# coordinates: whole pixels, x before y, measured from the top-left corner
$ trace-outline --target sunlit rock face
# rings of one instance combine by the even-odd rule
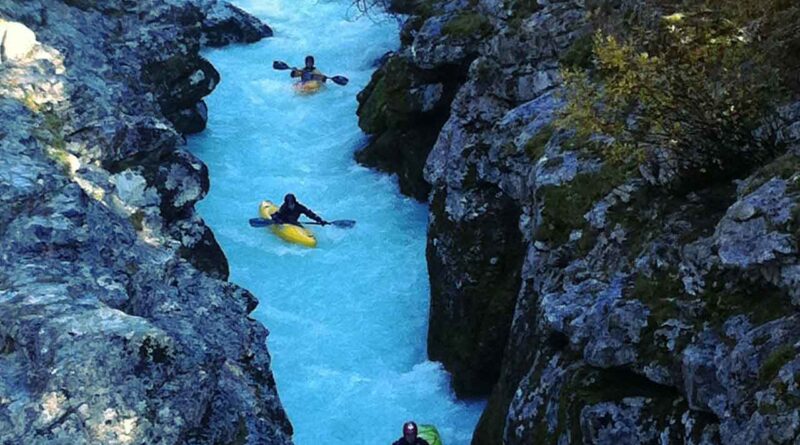
[[[12,62],[23,59],[31,54],[37,42],[34,32],[22,24],[14,22],[0,22],[0,61],[7,61]]]
[[[372,164],[414,178],[407,159],[426,152],[422,178],[431,187],[428,253],[432,294],[429,352],[453,372],[453,382],[462,393],[492,393],[473,440],[474,445],[549,443],[556,444],[692,443],[701,444],[795,443],[798,435],[797,371],[800,198],[799,107],[787,96],[778,133],[784,149],[778,158],[762,160],[734,182],[724,181],[679,194],[666,189],[675,176],[666,168],[627,172],[572,143],[553,123],[563,106],[561,65],[590,41],[589,20],[615,27],[640,11],[641,1],[445,1],[419,8],[408,2],[392,2],[411,15],[401,34],[405,45],[362,94],[361,127],[377,136],[362,156],[379,156]],[[429,118],[421,102],[412,100],[425,84],[442,81],[421,76],[429,66],[458,59],[467,53],[468,66],[456,80],[455,94],[447,99],[446,119],[424,146],[404,146],[407,123]],[[480,35],[470,52],[464,43]],[[656,159],[664,168],[671,159]]]
[[[198,55],[204,33],[217,32],[218,42],[253,41],[269,29],[241,11],[210,1],[93,2],[76,0],[0,2],[0,382],[0,443],[102,443],[129,444],[213,443],[290,444],[292,429],[279,401],[265,344],[267,329],[247,316],[256,306],[255,297],[226,281],[228,264],[211,233],[194,211],[194,204],[206,194],[209,185],[205,165],[182,148],[182,133],[203,128],[194,118],[175,118],[187,109],[205,111],[199,101],[221,81],[215,69]],[[222,10],[231,11],[224,20],[227,31],[216,28],[214,14]]]

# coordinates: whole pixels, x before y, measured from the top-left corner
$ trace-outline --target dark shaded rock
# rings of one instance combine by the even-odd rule
[[[195,268],[206,273],[212,277],[221,280],[227,280],[229,276],[229,269],[227,259],[223,251],[217,242],[212,231],[207,226],[203,225],[203,231],[200,237],[193,245],[189,247],[182,245],[178,251],[178,254],[189,261]]]
[[[497,189],[482,187],[471,192],[466,192],[454,203],[442,189],[434,192],[427,250],[428,267],[431,280],[431,306],[428,339],[428,352],[431,359],[441,361],[452,374],[454,388],[459,395],[487,394],[498,377],[519,286],[519,272],[524,254],[518,224],[520,211],[510,199]]]
[[[150,69],[158,71],[162,77],[163,87],[165,91],[165,100],[161,101],[162,111],[167,115],[172,111],[186,108],[196,104],[213,91],[220,81],[220,75],[210,62],[203,58],[199,58],[191,69],[186,71],[182,69],[180,73],[165,73],[170,64],[157,64]]]
[[[423,177],[423,168],[428,155],[449,112],[448,108],[454,94],[458,76],[441,83],[439,79],[455,72],[449,69],[439,73],[426,72],[410,65],[405,56],[393,54],[373,76],[367,87],[358,95],[359,105],[358,111],[360,128],[372,136],[366,146],[356,153],[356,159],[359,163],[384,171],[398,174],[401,192],[420,200],[427,200],[430,187]]]
[[[201,101],[190,108],[183,109],[167,115],[167,117],[173,124],[177,131],[185,135],[193,134],[201,132],[206,128],[208,117],[208,110],[205,102]]]
[[[430,187],[423,177],[422,170],[429,150],[438,133],[434,128],[419,128],[415,130],[389,130],[370,140],[369,145],[356,153],[355,158],[360,164],[386,172],[398,174],[400,192],[421,201],[426,200],[430,191]],[[396,145],[398,140],[404,140],[404,145],[400,146]]]
[[[253,43],[273,35],[272,29],[267,25],[240,8],[227,2],[217,2],[207,12],[202,24],[203,44],[212,47],[217,47],[235,43]]]

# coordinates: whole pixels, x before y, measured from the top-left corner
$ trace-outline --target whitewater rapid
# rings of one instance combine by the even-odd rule
[[[201,215],[212,228],[229,261],[231,270],[230,280],[252,291],[261,301],[253,315],[271,330],[268,342],[280,397],[294,426],[296,445],[347,444],[388,444],[399,437],[402,423],[410,419],[439,426],[445,445],[468,445],[484,401],[456,401],[442,367],[425,359],[429,291],[425,255],[426,207],[399,194],[395,178],[364,169],[353,162],[353,152],[366,141],[357,124],[355,95],[367,84],[377,61],[385,52],[398,48],[398,23],[382,15],[359,19],[348,1],[280,0],[243,0],[235,3],[272,25],[276,36],[255,44],[212,50],[205,54],[222,74],[222,83],[207,100],[209,107],[208,130],[189,139],[190,149],[210,167],[211,191],[198,207]],[[256,216],[261,199],[281,200],[286,192],[294,192],[300,201],[327,219],[357,219],[355,228],[314,227],[320,245],[315,250],[287,244],[263,228],[250,228],[246,220]],[[310,96],[295,95],[287,71],[273,71],[272,60],[283,60],[292,65],[302,65],[305,54],[314,54],[319,68],[326,74],[347,76],[351,82],[345,87],[330,84],[324,92]]]

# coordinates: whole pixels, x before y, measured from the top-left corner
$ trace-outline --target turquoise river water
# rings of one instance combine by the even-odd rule
[[[440,364],[427,361],[426,346],[429,292],[425,255],[426,207],[399,194],[395,178],[362,168],[353,161],[353,153],[366,139],[357,126],[356,95],[370,79],[377,58],[398,46],[398,23],[392,19],[376,17],[359,19],[347,0],[243,0],[236,3],[273,26],[275,36],[255,44],[208,51],[207,56],[222,74],[222,83],[207,100],[210,117],[207,131],[189,139],[190,147],[210,168],[211,190],[198,209],[213,230],[230,263],[232,281],[253,291],[261,301],[253,315],[271,330],[268,343],[281,399],[295,428],[296,445],[342,444],[373,445],[389,444],[400,436],[402,422],[409,419],[438,425],[445,445],[468,445],[484,401],[457,401],[449,387],[449,377]],[[280,200],[286,192],[294,192],[300,201],[327,219],[357,219],[355,228],[314,227],[320,245],[314,250],[284,243],[265,228],[252,228],[247,225],[262,199]],[[319,68],[328,75],[346,75],[351,82],[344,87],[331,84],[317,95],[299,96],[293,92],[288,72],[271,69],[272,60],[283,60],[296,67],[307,53],[315,54]]]

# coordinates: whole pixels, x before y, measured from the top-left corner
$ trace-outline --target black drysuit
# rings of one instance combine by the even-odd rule
[[[425,440],[419,437],[418,436],[413,444],[414,445],[429,445],[429,443]],[[407,441],[404,438],[400,438],[400,439],[394,442],[393,445],[409,445]]]
[[[299,217],[304,214],[313,220],[320,223],[324,223],[324,220],[302,204],[296,202],[291,209],[288,204],[283,203],[277,212],[270,217],[277,222],[286,224],[301,225],[298,221]]]

